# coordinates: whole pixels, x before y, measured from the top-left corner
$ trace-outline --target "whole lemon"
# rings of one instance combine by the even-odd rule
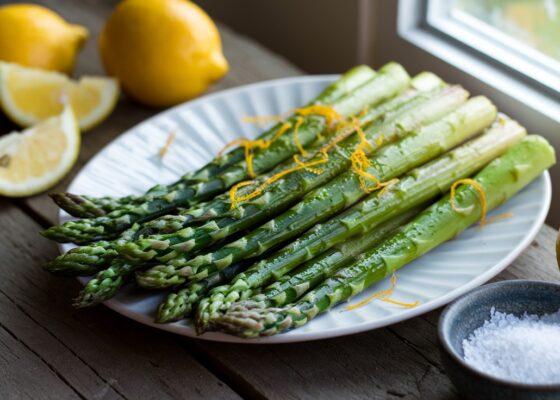
[[[173,105],[190,99],[203,93],[211,83],[223,76],[228,71],[228,64],[222,53],[220,36],[214,23],[204,11],[190,1],[182,0],[125,0],[118,5],[106,23],[100,37],[99,43],[102,60],[108,73],[118,78],[123,88],[131,97],[144,104],[157,107]]]
[[[68,73],[72,72],[75,62],[76,54],[88,37],[88,32],[84,27],[70,24],[53,11],[41,6],[30,4],[13,4],[0,6],[0,61],[14,62],[26,66],[40,68]]]

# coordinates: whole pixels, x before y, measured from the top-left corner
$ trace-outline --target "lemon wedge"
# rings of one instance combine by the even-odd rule
[[[25,127],[32,126],[47,118],[60,114],[66,104],[70,104],[76,115],[81,130],[84,131],[91,128],[106,118],[115,107],[119,94],[119,86],[116,80],[111,78],[84,76],[77,82],[60,73],[21,66],[17,64],[1,62],[0,67],[0,104],[8,117],[18,124]]]
[[[80,131],[75,117],[71,107],[67,106],[60,115],[46,119],[34,127],[20,132],[14,132],[0,137],[0,195],[15,197],[29,196],[43,191],[51,187],[63,178],[75,163],[79,152],[80,142]]]

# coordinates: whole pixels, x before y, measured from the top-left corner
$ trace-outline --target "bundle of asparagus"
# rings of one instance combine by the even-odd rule
[[[219,156],[197,171],[187,173],[172,185],[157,185],[140,196],[96,198],[68,193],[51,195],[57,204],[79,219],[49,228],[42,234],[56,241],[83,244],[47,263],[46,270],[62,276],[93,275],[76,300],[76,307],[92,306],[111,298],[131,278],[141,287],[172,290],[158,308],[157,321],[163,323],[194,316],[197,331],[218,330],[245,337],[272,335],[304,324],[320,313],[349,298],[468,227],[492,208],[506,200],[554,163],[554,152],[542,137],[527,136],[520,124],[500,114],[489,100],[480,96],[471,98],[461,86],[449,85],[427,71],[411,78],[401,66],[391,62],[376,72],[362,65],[349,71],[311,102],[252,141],[237,140],[238,148]]]

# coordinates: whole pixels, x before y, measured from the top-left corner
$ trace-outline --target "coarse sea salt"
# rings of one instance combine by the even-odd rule
[[[525,314],[519,317],[514,315],[499,312],[491,308],[490,319],[463,341],[464,358],[467,363],[478,370],[496,377],[518,382],[533,384],[560,384],[560,379],[560,315],[560,309],[554,313],[540,316]]]

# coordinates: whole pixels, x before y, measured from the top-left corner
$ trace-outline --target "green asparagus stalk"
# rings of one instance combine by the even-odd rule
[[[464,185],[457,190],[455,199],[458,209],[453,209],[449,194],[423,212],[403,229],[381,244],[365,254],[362,259],[344,268],[310,292],[301,300],[291,305],[281,308],[253,308],[239,303],[214,322],[221,330],[244,337],[270,336],[286,330],[302,326],[323,312],[363,291],[372,284],[381,280],[408,263],[458,235],[480,218],[482,210],[480,194],[471,185]],[[487,210],[491,210],[510,198],[544,171],[555,163],[554,149],[541,137],[531,135],[488,166],[475,177],[475,181],[481,186],[485,194]]]
[[[364,235],[357,235],[347,242],[334,248],[309,262],[288,276],[282,277],[263,291],[255,294],[248,300],[258,302],[262,306],[279,306],[294,301],[306,292],[331,275],[351,260],[356,259],[361,253],[377,244],[390,233],[400,226],[407,222],[421,210],[417,208],[404,213],[387,222],[374,231],[369,232],[363,231]],[[190,315],[194,307],[206,294],[209,290],[218,285],[226,283],[243,270],[237,263],[201,281],[190,283],[169,294],[159,306],[156,321],[161,324],[182,319]]]
[[[387,102],[383,106],[377,107],[377,111],[373,110],[367,114],[368,118],[367,121],[373,121],[377,118],[383,116],[384,121],[391,121],[395,119],[384,116],[396,107],[405,105],[409,106],[421,103],[426,101],[424,96],[417,95],[411,96],[411,93],[407,93],[394,100]],[[467,94],[461,88],[450,88],[438,98],[439,104],[430,103],[431,107],[436,113],[443,114],[443,111],[450,110],[456,105],[457,106],[465,101]],[[414,78],[413,83],[416,87],[421,87],[421,90],[426,91],[443,84],[441,80],[432,74],[424,73]],[[118,272],[129,275],[133,270],[127,259],[127,267],[118,269],[110,268],[110,277],[114,282],[112,291],[105,290],[105,293],[116,293],[119,284],[124,282],[124,279],[117,279]],[[216,285],[221,282],[213,278],[205,281],[197,285],[192,285],[190,289],[192,290],[196,289],[197,293],[202,293],[202,288],[208,288],[212,285]],[[407,127],[412,128],[414,119],[409,116],[413,114],[410,111],[408,118],[400,118],[398,124],[401,130]],[[423,109],[417,107],[413,110],[419,112],[424,111],[424,120],[435,113],[425,106]],[[94,292],[99,288],[95,286],[88,292]],[[107,295],[98,297],[106,301]],[[194,300],[195,296],[191,294],[190,298]],[[216,275],[228,276],[226,273]],[[178,233],[183,236],[185,231]],[[131,246],[128,242],[125,246]],[[397,126],[396,122],[391,125]],[[103,289],[108,285],[107,282]]]
[[[445,84],[440,78],[433,74],[428,72],[423,72],[415,76],[411,81],[411,88],[401,95],[396,97],[370,109],[365,113],[360,113],[357,118],[364,127],[376,123],[380,123],[388,118],[388,114],[393,112],[397,109],[414,101],[418,101],[426,93],[439,87],[443,88]],[[215,197],[213,200],[199,204],[180,214],[185,216],[185,228],[194,223],[200,223],[220,217],[231,211],[230,192],[225,192]],[[264,182],[271,177],[284,171],[299,166],[294,160],[288,160],[271,171],[256,178],[252,184],[243,187],[238,190],[240,196],[246,195],[254,191]],[[327,144],[323,141],[318,141],[308,149],[308,153],[314,155]],[[235,215],[241,214],[240,208],[236,208]]]
[[[73,216],[83,218],[95,218],[106,214],[131,203],[138,204],[148,201],[146,195],[150,197],[156,192],[160,197],[164,191],[173,191],[174,185],[164,186],[158,185],[151,189],[143,196],[128,196],[120,198],[108,197],[96,197],[66,193],[54,193],[49,196],[63,209]],[[307,105],[329,105],[365,83],[376,75],[374,71],[364,64],[351,69],[330,85],[312,101]],[[185,174],[179,181],[188,182],[206,179],[217,175],[225,168],[233,165],[243,160],[244,156],[243,149],[237,149],[229,153],[217,157],[199,170]],[[277,124],[263,134],[258,138],[267,140],[271,139],[280,127],[281,124]]]
[[[330,154],[327,162],[318,166],[322,173],[305,170],[296,171],[269,186],[262,195],[241,204],[233,210],[222,212],[221,216],[199,227],[190,227],[174,233],[153,236],[124,244],[119,250],[120,255],[132,262],[144,262],[155,258],[160,261],[176,257],[182,253],[197,251],[231,235],[254,227],[293,205],[310,191],[324,184],[350,167],[351,163],[350,156],[360,141],[360,137],[355,134],[345,140]],[[419,127],[433,122],[456,109],[466,101],[468,94],[464,89],[455,86],[420,95],[386,116],[381,123],[374,124],[363,131],[371,146],[367,153],[371,155],[379,148],[378,141],[382,137],[384,144],[393,142]],[[320,153],[310,159],[311,163],[323,160],[325,156]],[[231,203],[228,199],[222,209],[226,207],[231,208]]]
[[[79,308],[89,307],[100,303],[113,297],[131,275],[132,269],[130,265],[117,258],[112,261],[109,267],[99,272],[91,279],[87,283],[74,301],[74,307]]]
[[[97,280],[93,280],[91,285],[83,292],[89,294],[88,298],[96,300],[90,301],[86,300],[81,303],[83,307],[85,303],[92,305],[99,301],[106,300],[110,294],[115,294],[120,284],[124,283],[126,279],[117,275],[120,273],[130,275],[134,269],[143,266],[137,263],[135,268],[127,260],[125,268],[119,268],[109,267],[109,275],[111,282],[105,277],[105,285],[101,287],[97,285]],[[415,93],[416,89],[411,93],[410,91],[395,99],[387,102],[383,105],[369,112],[364,117],[366,122],[372,122],[378,118],[390,119],[384,116],[399,106],[413,102],[416,98],[422,101],[423,97]],[[442,81],[432,74],[427,73],[423,73],[413,79],[413,86],[420,87],[422,91],[426,91],[436,86],[443,85]],[[196,285],[191,285],[190,289],[202,294],[202,288],[209,288],[221,283],[214,278],[209,279]],[[451,92],[456,92],[455,100],[448,99],[451,103],[464,101],[463,91],[450,89]],[[91,295],[101,288],[103,291],[103,295],[94,297]],[[406,118],[401,121],[401,127],[411,125]],[[222,274],[215,275],[225,277],[229,275],[225,272]],[[189,296],[194,302],[194,295]],[[111,290],[107,290],[107,286],[111,286]],[[208,204],[204,208],[208,209]],[[216,207],[212,208],[215,212]],[[449,107],[447,104],[444,108]],[[284,168],[291,167],[289,165]],[[181,217],[185,217],[182,213]],[[99,274],[103,274],[102,270]],[[158,221],[157,219],[151,222]],[[185,222],[190,220],[186,219]]]
[[[303,263],[362,231],[366,226],[370,231],[387,220],[436,197],[449,189],[452,183],[458,179],[470,176],[518,142],[526,135],[525,129],[513,120],[501,119],[497,122],[481,136],[412,171],[381,195],[374,192],[363,201],[336,217],[315,227],[292,243],[255,264],[246,271],[233,278],[230,284],[218,287],[212,290],[209,296],[201,301],[197,310],[197,329],[201,332],[208,328],[209,323],[219,317],[235,302],[247,299],[253,295],[257,289],[285,275]]]
[[[366,130],[366,126],[370,126],[388,120],[389,115],[405,105],[412,106],[412,101],[417,101],[427,93],[438,88],[442,88],[446,85],[441,79],[432,73],[428,72],[422,72],[414,77],[410,83],[411,88],[404,93],[392,99],[370,109],[364,114],[361,113],[357,118]],[[221,216],[231,211],[230,193],[227,192],[215,197],[212,201],[200,204],[188,210],[183,214],[189,217],[188,223],[194,222],[198,223],[211,220]],[[296,162],[290,160],[267,174],[257,177],[253,184],[240,188],[238,193],[242,196],[246,195],[254,191],[264,182],[271,177],[285,170],[298,166]],[[309,149],[309,153],[314,155],[325,146],[325,142],[320,142]],[[242,207],[236,207],[233,213],[238,217],[241,213]],[[383,142],[387,142],[386,138]]]
[[[321,187],[307,194],[301,202],[284,213],[239,239],[215,251],[192,258],[180,257],[170,260],[167,264],[154,267],[137,274],[137,281],[142,287],[162,287],[178,285],[188,279],[194,281],[203,279],[215,272],[243,259],[257,256],[299,234],[316,224],[336,214],[366,196],[358,176],[353,171],[348,171]],[[489,100],[483,97],[478,97],[470,100],[456,111],[436,122],[406,136],[396,143],[385,147],[376,154],[367,172],[376,177],[382,182],[393,179],[435,157],[479,132],[492,123],[496,115],[496,109]]]
[[[216,273],[201,281],[188,283],[175,291],[167,295],[158,308],[158,312],[156,318],[156,323],[166,323],[182,319],[190,315],[195,305],[207,294],[209,290],[219,285],[227,282],[248,266],[243,263],[238,263],[230,266],[223,270]]]
[[[56,275],[69,276],[86,276],[95,273],[100,269],[107,266],[114,258],[118,256],[117,248],[130,241],[137,240],[141,235],[155,230],[161,233],[169,231],[174,231],[184,224],[184,218],[181,216],[167,215],[155,220],[150,221],[144,224],[135,224],[129,229],[123,232],[117,239],[110,241],[99,241],[86,246],[78,247],[74,248],[50,261],[44,267],[44,269]]]
[[[96,240],[112,238],[135,223],[155,218],[168,213],[175,209],[192,203],[206,200],[224,191],[235,183],[248,179],[249,175],[245,161],[227,168],[215,176],[203,181],[198,181],[194,186],[181,181],[163,196],[150,196],[148,201],[139,205],[124,206],[111,212],[105,216],[66,222],[43,231],[43,235],[53,240],[61,242],[74,242],[80,244]],[[348,117],[361,111],[365,105],[380,103],[397,94],[407,87],[410,79],[404,69],[399,64],[391,63],[382,68],[377,75],[368,82],[333,104],[334,109],[342,116]],[[272,143],[267,150],[256,154],[253,159],[253,168],[257,174],[267,171],[298,152],[298,147],[290,134],[285,134]],[[303,146],[310,144],[326,127],[325,117],[310,115],[299,129],[299,140]]]
[[[165,239],[161,236],[156,234],[168,234],[183,235],[185,232],[174,233],[181,229],[188,228],[191,224],[210,219],[219,215],[225,215],[231,208],[229,192],[218,196],[213,201],[202,203],[193,209],[182,211],[179,215],[163,216],[144,224],[142,228],[137,232],[136,237],[148,237],[161,241]],[[138,244],[134,240],[123,241],[118,239],[113,241],[102,241],[90,246],[85,246],[55,260],[50,266],[62,270],[69,274],[86,273],[90,274],[108,266],[111,261],[118,254],[113,250],[126,244],[126,248]],[[410,89],[401,95],[378,106],[361,115],[360,120],[367,124],[372,124],[379,120],[387,121],[394,110],[405,106],[410,107],[414,104],[421,102],[429,91],[444,86],[444,82],[432,73],[423,72],[412,79]],[[297,166],[294,161],[284,163],[276,168],[269,174],[259,177],[255,185],[259,185],[272,175]],[[456,92],[455,101],[460,101],[462,89],[449,89],[449,102],[453,103],[452,93]],[[240,195],[248,194],[257,186],[251,185],[240,189]],[[321,141],[308,150],[315,151],[321,150]],[[173,230],[166,222],[170,220],[177,221],[173,225]],[[127,256],[127,261],[134,261],[133,257]],[[409,124],[405,119],[402,126]],[[127,267],[126,272],[131,272]]]
[[[254,290],[252,295],[245,301],[258,303],[262,307],[279,307],[296,300],[347,264],[360,258],[362,253],[374,247],[401,226],[407,223],[424,208],[415,207],[378,226],[373,229],[366,225],[361,226],[361,231],[345,242],[339,243],[288,274],[282,277],[262,290]]]

